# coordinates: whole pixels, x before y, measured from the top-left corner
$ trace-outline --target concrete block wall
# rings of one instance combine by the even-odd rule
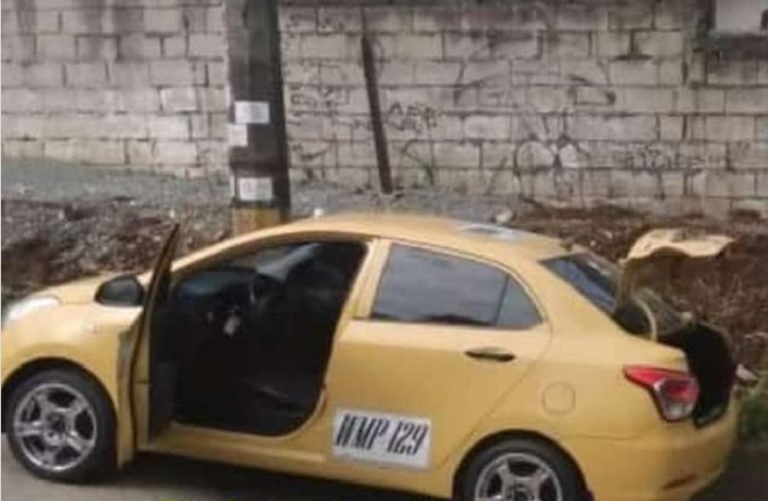
[[[4,158],[44,159],[90,164],[152,168],[191,175],[226,167],[226,96],[227,76],[223,0],[2,0],[2,148]]]
[[[740,209],[768,212],[768,59],[747,59],[736,54],[709,54],[697,48],[705,2],[686,0],[461,1],[439,0],[428,2],[358,0],[284,0],[281,12],[281,32],[290,155],[294,178],[323,179],[354,185],[376,185],[375,157],[360,52],[363,25],[372,33],[378,60],[380,94],[394,175],[399,186],[439,186],[462,191],[513,194],[560,203],[585,205],[613,202],[640,208],[721,214]]]

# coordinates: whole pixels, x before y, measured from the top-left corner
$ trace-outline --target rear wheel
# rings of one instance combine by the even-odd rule
[[[35,475],[48,479],[67,482],[84,481],[108,470],[114,463],[114,438],[115,422],[110,402],[100,387],[88,377],[74,370],[47,370],[32,376],[20,384],[10,397],[5,426],[10,447],[16,459]]]
[[[583,486],[578,473],[569,461],[559,451],[543,442],[530,439],[510,439],[496,444],[480,452],[471,459],[459,480],[459,501],[581,501],[585,498]]]

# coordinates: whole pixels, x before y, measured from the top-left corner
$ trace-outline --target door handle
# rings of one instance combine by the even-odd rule
[[[484,347],[471,349],[464,352],[468,357],[479,360],[484,360],[496,362],[508,362],[512,361],[516,358],[515,355],[497,347]]]

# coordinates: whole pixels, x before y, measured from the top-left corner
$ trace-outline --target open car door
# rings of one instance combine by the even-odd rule
[[[128,461],[133,455],[138,442],[146,441],[164,430],[170,423],[172,412],[175,379],[173,370],[167,370],[156,358],[157,350],[153,349],[153,337],[150,333],[157,322],[158,307],[164,303],[167,297],[171,282],[171,267],[179,238],[179,226],[177,223],[171,230],[155,262],[151,279],[147,288],[141,313],[129,332],[122,345],[119,372],[121,400],[126,404],[120,407],[129,411],[130,415],[120,417],[127,420],[130,426],[121,426],[120,441],[120,462]]]
[[[632,295],[633,291],[652,278],[660,275],[666,277],[674,266],[682,260],[691,259],[714,258],[721,254],[729,244],[733,242],[732,238],[720,235],[709,235],[700,230],[681,228],[675,229],[658,229],[649,231],[639,238],[633,245],[622,263],[622,273],[618,293],[618,305],[624,304]]]

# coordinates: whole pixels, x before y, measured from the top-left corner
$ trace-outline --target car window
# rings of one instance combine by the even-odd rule
[[[590,254],[579,254],[560,257],[544,261],[544,266],[575,288],[594,305],[609,315],[613,313],[616,306],[616,295],[618,284],[618,270],[611,263]]]
[[[196,271],[180,280],[175,289],[177,296],[190,296],[194,297],[215,295],[234,287],[245,288],[252,286],[256,276],[265,277],[283,285],[322,288],[332,287],[337,281],[351,284],[365,251],[364,245],[354,242],[329,242],[305,242],[285,244],[263,248],[254,253],[243,256]]]
[[[292,260],[290,256],[301,256],[311,252],[318,244],[310,242],[306,243],[293,243],[263,248],[252,254],[240,257],[231,262],[235,266],[247,268],[268,274],[274,269],[280,269],[285,268],[286,261],[295,261],[296,257]]]
[[[538,322],[538,314],[519,284],[510,281],[506,273],[496,268],[469,260],[406,246],[394,245],[392,249],[378,288],[372,311],[372,318],[392,321],[441,323],[459,325],[525,327]]]
[[[526,329],[542,323],[542,318],[538,310],[520,283],[511,277],[508,277],[498,316],[497,323],[498,327],[504,327],[514,329]]]
[[[650,308],[656,319],[660,332],[665,333],[678,328],[681,320],[678,314],[667,303],[651,290],[646,288],[636,291],[624,305],[618,305],[616,296],[619,283],[620,272],[617,266],[605,259],[591,253],[582,253],[559,257],[543,261],[544,266],[570,285],[593,304],[609,316],[627,331],[633,334],[646,334],[652,329],[645,313],[637,303],[636,298],[644,300]]]

